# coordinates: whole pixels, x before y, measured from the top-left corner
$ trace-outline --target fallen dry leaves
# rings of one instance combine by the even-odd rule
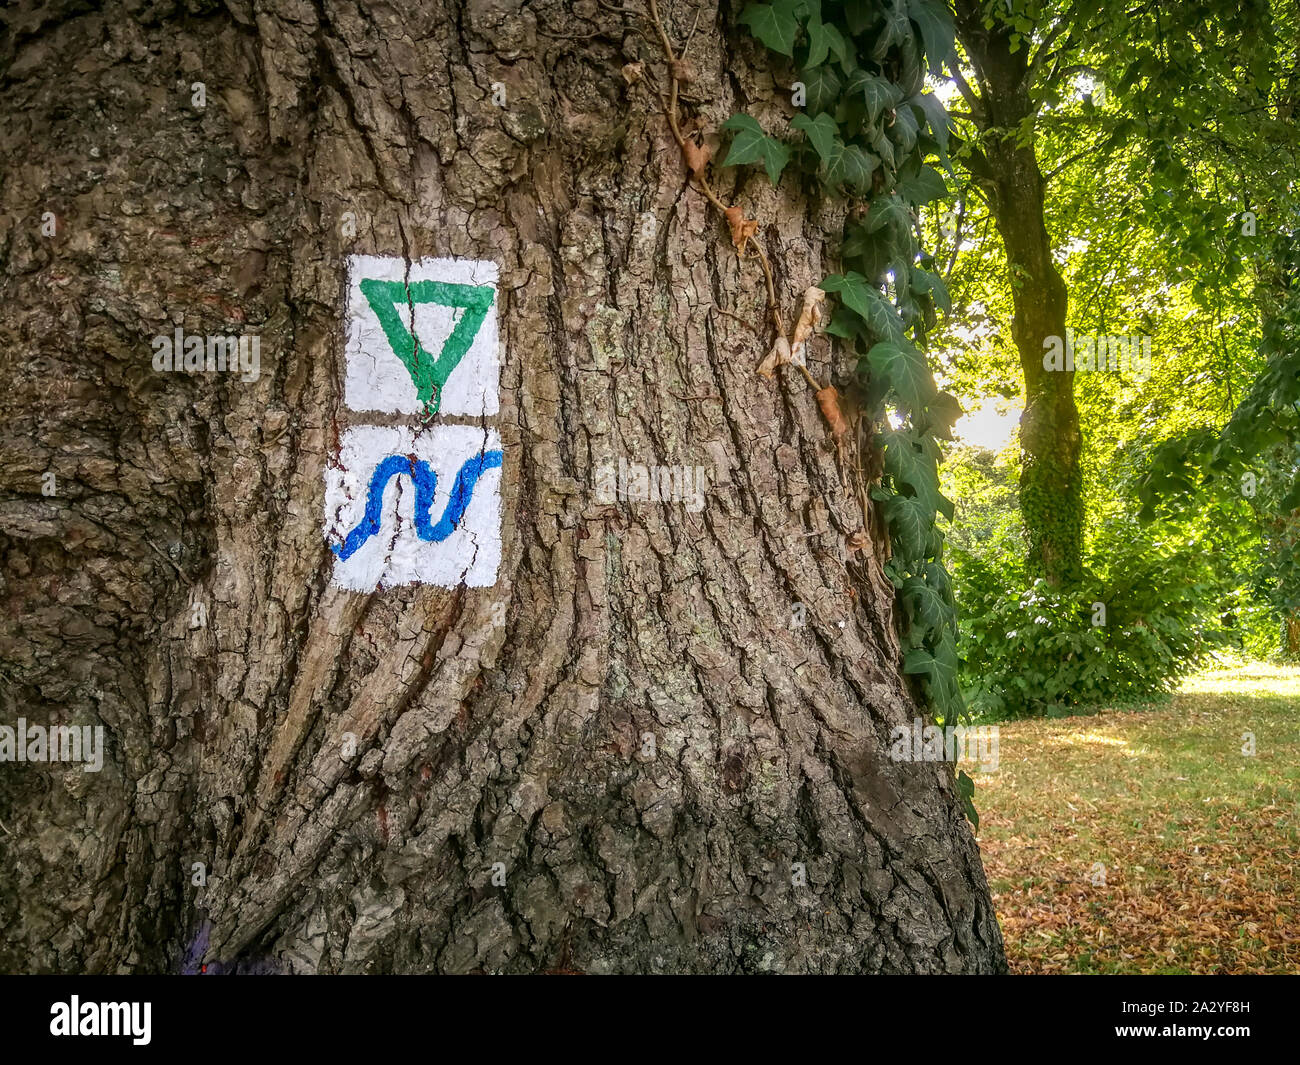
[[[1259,666],[1247,679],[1188,689],[1162,707],[1053,720],[1000,724],[1000,771],[977,775],[976,801],[981,815],[980,844],[1013,973],[1300,973],[1300,913],[1294,886],[1300,849],[1300,671],[1277,669],[1260,684]],[[1249,730],[1260,744],[1255,757],[1241,754],[1241,735]]]

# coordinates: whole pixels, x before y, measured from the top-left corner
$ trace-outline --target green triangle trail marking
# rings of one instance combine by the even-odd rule
[[[409,372],[416,387],[418,398],[429,414],[436,413],[440,405],[442,388],[470,347],[492,304],[494,293],[493,286],[477,286],[428,280],[411,282],[362,279],[358,286],[373,310],[393,351]],[[419,340],[403,321],[397,307],[411,306],[417,303],[429,303],[463,310],[436,359],[420,344]]]

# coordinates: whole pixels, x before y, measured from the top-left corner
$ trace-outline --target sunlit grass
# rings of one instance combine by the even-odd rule
[[[1000,725],[1000,770],[977,776],[976,804],[981,814],[980,842],[1014,971],[1030,972],[1300,972],[1300,913],[1294,890],[1300,840],[1300,669],[1257,663],[1238,663],[1191,677],[1169,703],[1107,711],[1083,718],[1005,722]]]

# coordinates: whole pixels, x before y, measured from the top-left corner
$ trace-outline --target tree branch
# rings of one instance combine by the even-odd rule
[[[958,88],[960,94],[966,102],[977,122],[982,125],[988,117],[982,100],[973,90],[962,74],[957,63],[953,61],[949,65],[954,81]]]
[[[1024,76],[1023,85],[1026,90],[1031,90],[1037,76],[1050,57],[1066,52],[1074,40],[1075,25],[1083,0],[1075,0],[1068,11],[1063,15],[1031,58]],[[1070,35],[1058,53],[1052,53],[1052,48],[1065,31],[1070,31]]]

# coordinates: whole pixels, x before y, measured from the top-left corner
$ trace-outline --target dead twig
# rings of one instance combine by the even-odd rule
[[[729,212],[740,212],[738,207],[728,207],[717,195],[708,179],[702,149],[683,134],[677,111],[681,84],[680,75],[690,72],[683,60],[686,45],[679,55],[674,48],[659,13],[658,0],[648,0],[650,20],[658,37],[668,65],[669,87],[667,98],[656,90],[673,138],[686,161],[691,178],[712,205],[727,218],[740,259],[757,258],[763,271],[768,300],[768,313],[778,336],[785,332],[779,309],[770,263],[763,249],[755,240],[758,223],[752,223],[752,229],[747,227],[747,219],[738,226]],[[687,47],[698,23],[698,10],[691,34],[686,43]]]
[[[753,323],[739,315],[715,304],[711,304],[711,309],[729,317],[740,323],[743,327],[757,334],[758,332]]]
[[[839,392],[832,386],[823,387],[809,371],[803,360],[803,347],[815,324],[823,292],[812,289],[806,290],[803,310],[789,341],[781,313],[771,262],[758,239],[758,222],[745,216],[739,205],[726,205],[716,193],[708,178],[708,151],[684,133],[678,114],[682,80],[691,81],[693,74],[684,57],[698,26],[698,8],[691,30],[679,54],[675,49],[660,14],[658,0],[647,0],[649,15],[627,8],[616,8],[601,1],[602,8],[648,17],[659,40],[667,63],[669,87],[666,97],[651,77],[645,78],[658,98],[670,130],[686,165],[689,178],[727,222],[738,258],[742,261],[756,260],[763,274],[768,316],[776,338],[772,350],[760,368],[794,365],[816,396],[819,408],[831,432],[839,460],[843,463],[849,427],[840,409]]]

